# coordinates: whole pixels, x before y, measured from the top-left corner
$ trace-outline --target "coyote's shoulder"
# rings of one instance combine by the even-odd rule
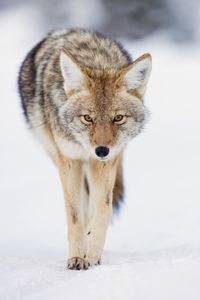
[[[82,30],[76,30],[66,31],[62,30],[60,31],[55,31],[49,34],[43,46],[43,51],[41,51],[41,55],[43,53],[47,54],[47,53],[51,54],[57,50],[64,49],[74,57],[78,63],[94,69],[111,69],[116,70],[121,68],[125,66],[131,62],[131,58],[127,51],[123,48],[119,42],[110,39],[97,32],[93,32]]]

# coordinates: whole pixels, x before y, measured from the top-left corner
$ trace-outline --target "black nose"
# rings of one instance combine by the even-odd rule
[[[96,155],[100,157],[104,157],[108,155],[109,151],[109,148],[102,146],[100,146],[96,148],[95,151]]]

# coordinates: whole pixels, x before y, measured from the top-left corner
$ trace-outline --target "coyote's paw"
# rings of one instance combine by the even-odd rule
[[[90,266],[99,265],[101,264],[101,259],[93,256],[94,257],[89,256],[91,257],[88,256],[86,257],[88,262],[89,262]]]
[[[100,265],[101,263],[101,252],[102,252],[99,248],[91,247],[93,248],[89,248],[87,252],[86,257],[87,261],[89,262],[91,266],[94,265]]]
[[[68,269],[75,270],[87,270],[89,268],[90,264],[88,261],[79,257],[73,257],[69,259],[68,260],[67,265]]]

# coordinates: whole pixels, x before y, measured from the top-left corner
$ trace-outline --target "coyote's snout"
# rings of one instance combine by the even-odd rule
[[[118,206],[120,201],[123,197],[123,186],[121,160],[123,150],[128,141],[139,133],[143,127],[146,119],[146,111],[143,100],[151,69],[151,54],[145,54],[133,61],[130,56],[119,43],[95,32],[89,32],[82,30],[70,31],[60,30],[50,34],[34,48],[28,54],[21,67],[19,78],[19,88],[25,115],[31,129],[36,136],[41,142],[58,169],[64,192],[68,224],[69,254],[68,265],[69,269],[86,269],[90,266],[99,263],[103,249],[107,229],[112,213],[112,205]]]
[[[94,127],[94,131],[92,131],[91,136],[91,144],[94,148],[96,156],[97,159],[104,160],[109,159],[109,156],[112,155],[113,150],[116,146],[116,141],[115,139],[116,135],[114,135],[112,123],[111,121],[110,123],[105,121],[105,124],[98,124]]]

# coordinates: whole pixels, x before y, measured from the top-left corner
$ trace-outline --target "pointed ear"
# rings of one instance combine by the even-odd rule
[[[72,57],[72,56],[68,54],[64,51],[61,51],[60,58],[60,62],[61,72],[64,79],[64,89],[67,90],[79,90],[81,87],[84,80],[84,75],[81,69]]]
[[[128,90],[137,90],[141,96],[143,96],[145,91],[146,87],[151,71],[151,55],[147,53],[141,56],[135,60],[132,64],[127,67],[126,72],[124,77],[127,87]]]

